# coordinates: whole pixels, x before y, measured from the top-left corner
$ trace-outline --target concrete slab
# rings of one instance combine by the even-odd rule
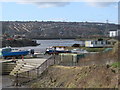
[[[31,64],[40,65],[52,56],[50,55],[43,55],[42,57],[44,58],[37,58],[25,59],[22,61],[22,59],[18,59],[18,61],[16,62],[21,63],[27,63]]]
[[[17,65],[10,74],[10,75],[14,75],[15,72],[20,71],[18,73],[26,72],[27,71],[32,70],[38,67],[48,59],[52,56],[51,55],[47,56],[49,55],[46,56],[45,54],[43,58],[38,58],[24,59],[25,60],[20,59],[17,61]]]

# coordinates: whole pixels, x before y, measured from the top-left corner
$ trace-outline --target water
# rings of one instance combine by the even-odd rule
[[[37,40],[37,43],[41,45],[37,46],[33,46],[23,47],[19,47],[19,49],[24,50],[33,49],[37,52],[41,52],[41,53],[45,52],[46,48],[52,46],[72,46],[74,44],[83,44],[83,42],[81,41],[76,41],[72,39],[67,40],[63,39],[64,40]]]

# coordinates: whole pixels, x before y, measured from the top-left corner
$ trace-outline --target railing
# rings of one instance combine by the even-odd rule
[[[20,85],[31,81],[36,79],[40,77],[43,72],[44,71],[50,66],[55,64],[58,65],[58,64],[66,66],[78,66],[78,62],[79,61],[74,61],[74,57],[73,56],[65,57],[67,56],[62,56],[62,57],[59,55],[54,55],[52,56],[44,62],[38,67],[28,71],[20,73],[17,73],[20,71],[16,72],[16,77],[14,77],[14,81],[15,79],[14,84],[15,86],[19,86]],[[78,60],[80,58],[76,59]],[[81,58],[83,57],[82,55]]]
[[[40,78],[41,73],[46,70],[49,66],[56,64],[59,64],[60,62],[60,56],[58,55],[54,55],[52,56],[40,65],[40,66],[29,71],[24,72],[20,73],[19,74],[17,70],[16,75],[16,77],[14,77],[14,81],[15,79],[14,84],[16,86],[18,86],[22,84],[26,83],[30,81],[38,78],[39,76]]]

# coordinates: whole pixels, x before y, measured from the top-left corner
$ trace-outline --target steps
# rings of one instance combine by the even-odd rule
[[[17,62],[17,64],[15,68],[11,71],[10,75],[15,76],[16,76],[17,72],[19,74],[25,72],[26,72],[38,67],[39,65],[38,64],[28,63],[27,63],[23,61],[24,62]]]
[[[12,77],[12,75],[14,79],[16,76],[17,80],[16,78],[15,80],[17,81],[15,82],[19,81],[19,83],[22,83],[27,82],[31,80],[35,79],[41,75],[41,71],[42,72],[46,69],[47,65],[46,60],[47,60],[51,57],[53,56],[45,56],[42,58],[38,58],[24,59],[24,61],[23,61],[20,59],[16,62],[17,64],[15,68],[13,69],[9,75]],[[42,67],[40,68],[38,70],[38,67]],[[17,79],[18,79],[19,79],[18,81]]]
[[[5,75],[9,75],[9,73],[13,70],[16,65],[16,63],[2,63],[2,74]]]

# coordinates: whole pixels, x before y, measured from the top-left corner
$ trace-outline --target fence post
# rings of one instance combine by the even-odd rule
[[[39,77],[39,66],[37,69],[37,77]]]
[[[29,72],[28,70],[27,73],[29,81],[30,81],[30,77]]]
[[[58,64],[62,63],[61,62],[61,55],[59,55],[59,63]]]
[[[47,67],[47,59],[46,61],[46,69]]]
[[[54,65],[55,63],[55,53],[54,55]]]
[[[72,56],[72,67],[73,65],[73,54]]]
[[[15,86],[18,86],[18,71],[16,71],[16,77],[15,82]]]

